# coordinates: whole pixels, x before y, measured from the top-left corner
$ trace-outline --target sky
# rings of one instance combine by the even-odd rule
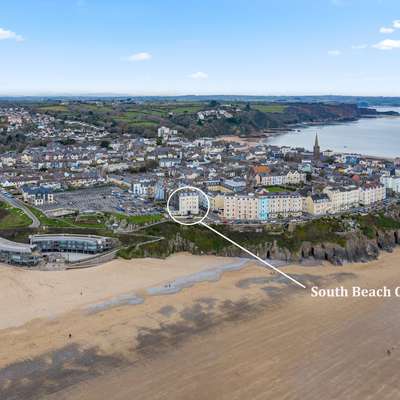
[[[331,94],[400,96],[400,0],[50,0],[2,0],[0,6],[0,95],[103,94],[146,95],[221,94],[262,95],[292,95]]]

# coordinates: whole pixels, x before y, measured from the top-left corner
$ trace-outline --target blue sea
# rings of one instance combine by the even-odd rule
[[[330,125],[306,127],[298,129],[300,131],[290,132],[268,139],[267,143],[280,146],[305,147],[305,149],[312,150],[314,144],[315,134],[318,133],[320,146],[322,151],[328,149],[344,153],[357,153],[368,155],[391,158],[400,157],[400,117],[381,117],[377,118],[366,118],[353,122]],[[386,111],[391,110],[400,112],[400,108],[378,108],[379,111]]]

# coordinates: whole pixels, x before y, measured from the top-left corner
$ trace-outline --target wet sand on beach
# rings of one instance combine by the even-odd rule
[[[116,259],[97,267],[83,269],[60,271],[39,271],[7,266],[0,266],[0,291],[2,298],[0,305],[0,329],[21,325],[36,318],[53,318],[58,315],[97,301],[128,292],[138,290],[157,284],[169,281],[181,276],[228,264],[236,259],[210,256],[194,256],[185,253],[169,256],[166,260],[156,259],[138,259],[130,260]]]
[[[400,298],[311,298],[310,286],[350,288],[354,285],[371,288],[400,286],[400,250],[390,254],[383,254],[379,260],[366,264],[351,264],[341,267],[325,266],[288,266],[284,270],[308,286],[306,291],[250,261],[243,269],[225,272],[218,281],[198,283],[175,294],[151,296],[144,290],[138,289],[144,300],[143,304],[111,306],[89,314],[80,306],[72,306],[52,318],[38,318],[18,327],[0,330],[0,399],[94,400],[105,399],[121,400],[142,399],[209,399],[334,400],[400,399],[398,370],[400,363],[400,318],[398,314]],[[8,311],[18,313],[19,306],[17,301]],[[156,260],[161,267],[165,261]]]

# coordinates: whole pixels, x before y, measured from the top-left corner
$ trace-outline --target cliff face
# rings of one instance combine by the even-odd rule
[[[250,250],[259,256],[264,259],[272,259],[290,262],[298,262],[308,259],[327,261],[335,265],[341,265],[348,262],[366,262],[376,259],[381,250],[391,252],[400,242],[400,230],[377,231],[375,238],[368,238],[359,232],[356,232],[346,235],[346,244],[344,248],[338,244],[332,243],[319,243],[303,242],[298,250],[290,250],[282,246],[278,246],[277,241],[268,242],[254,246],[247,246]],[[156,255],[163,257],[176,252],[185,251],[195,254],[204,254],[204,252],[200,251],[194,243],[184,239],[178,234],[174,238],[167,241],[162,247],[162,252]],[[238,248],[234,246],[230,246],[224,248],[219,251],[213,251],[214,255],[236,257],[243,256],[243,252]],[[144,249],[143,256],[155,256],[154,252]]]

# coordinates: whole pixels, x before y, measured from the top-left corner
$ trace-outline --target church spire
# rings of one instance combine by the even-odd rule
[[[320,160],[320,149],[318,137],[318,135],[316,132],[314,148],[313,150],[313,154],[314,160]]]

